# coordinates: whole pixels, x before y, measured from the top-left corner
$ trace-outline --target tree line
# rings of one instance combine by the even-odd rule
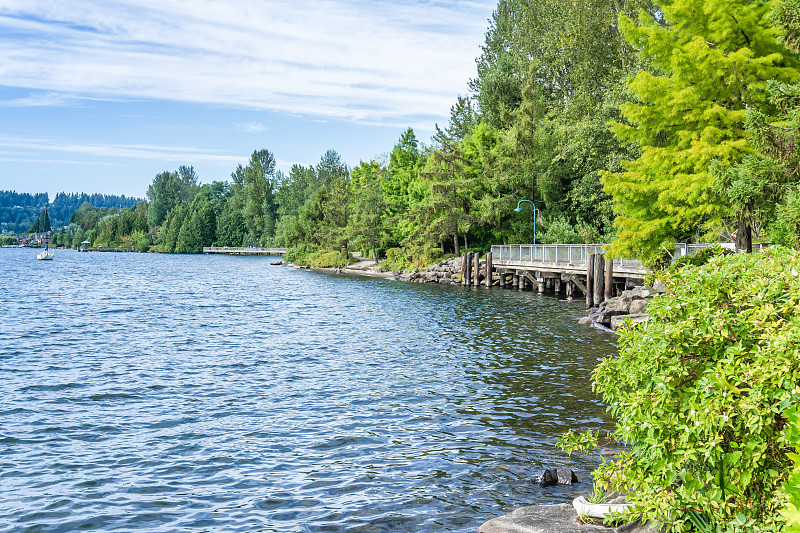
[[[21,233],[35,233],[47,231],[67,225],[73,213],[85,202],[97,207],[121,209],[136,205],[140,199],[116,195],[58,192],[51,203],[47,193],[19,193],[12,191],[0,190],[0,229],[6,232]]]
[[[486,250],[491,244],[531,242],[554,243],[610,242],[613,256],[638,257],[653,265],[662,260],[671,242],[736,240],[743,249],[754,239],[797,246],[800,242],[800,200],[796,146],[800,65],[798,61],[798,10],[790,0],[709,0],[701,4],[688,0],[573,0],[500,0],[493,14],[467,95],[457,97],[446,125],[437,125],[430,143],[421,143],[411,128],[403,132],[387,157],[347,166],[335,151],[326,152],[315,166],[294,165],[287,174],[275,170],[275,157],[268,149],[255,150],[246,166],[237,166],[228,181],[200,185],[191,166],[158,174],[148,189],[147,201],[99,221],[92,237],[103,245],[138,243],[162,252],[199,252],[203,246],[271,245],[289,247],[291,257],[304,261],[314,254],[360,252],[385,258],[391,266],[422,265],[463,249]]]

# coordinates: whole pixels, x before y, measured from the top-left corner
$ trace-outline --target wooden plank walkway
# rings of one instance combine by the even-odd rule
[[[277,256],[281,256],[285,255],[287,250],[284,248],[272,248],[250,247],[203,247],[203,253],[208,254],[246,255],[256,255]]]

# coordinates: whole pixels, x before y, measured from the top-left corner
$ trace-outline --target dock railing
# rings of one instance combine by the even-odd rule
[[[523,244],[521,245],[493,245],[491,249],[493,260],[499,263],[522,263],[564,265],[570,265],[576,267],[585,266],[589,256],[593,254],[605,254],[607,245],[601,244],[561,244],[533,245]],[[619,259],[614,259],[615,265],[627,270],[644,272],[644,268],[639,260]]]
[[[491,249],[493,260],[497,264],[570,266],[574,268],[585,267],[589,255],[596,254],[604,254],[608,245],[602,244],[514,244],[512,245],[493,245]],[[684,256],[689,256],[716,244],[697,244],[675,243],[672,261]],[[624,259],[614,258],[614,270],[643,274],[647,271],[640,261],[633,259]],[[763,243],[753,243],[753,250],[763,250],[769,244]],[[734,243],[716,243],[722,248],[735,249]]]
[[[281,256],[286,254],[287,250],[284,248],[272,248],[250,247],[203,247],[203,254],[219,254],[242,255],[274,255]]]

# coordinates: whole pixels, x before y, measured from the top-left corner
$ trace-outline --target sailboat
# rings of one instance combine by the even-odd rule
[[[49,251],[49,246],[46,246],[46,248],[36,256],[38,260],[52,260],[53,258],[53,253]]]

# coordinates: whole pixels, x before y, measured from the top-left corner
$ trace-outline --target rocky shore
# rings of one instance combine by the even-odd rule
[[[611,298],[603,302],[600,306],[589,309],[587,316],[580,319],[578,323],[589,325],[595,324],[615,331],[624,321],[630,321],[635,324],[644,322],[648,320],[646,309],[650,300],[665,291],[661,286],[654,287],[640,286],[630,289],[624,290],[619,296]]]
[[[393,273],[393,278],[401,281],[422,283],[456,284],[460,283],[459,277],[461,273],[462,259],[458,258],[444,260],[433,264],[426,269],[415,269],[410,273]],[[485,260],[482,260],[480,270],[482,273],[485,269]],[[480,273],[480,280],[486,279],[484,275]]]

